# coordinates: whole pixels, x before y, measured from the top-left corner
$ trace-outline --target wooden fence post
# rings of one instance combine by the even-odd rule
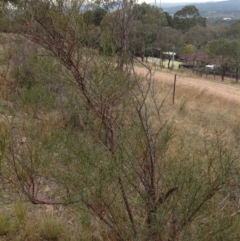
[[[173,92],[173,105],[175,101],[175,96],[176,82],[176,73],[174,79]]]

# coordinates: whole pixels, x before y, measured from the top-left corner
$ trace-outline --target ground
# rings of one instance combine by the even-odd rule
[[[222,82],[219,76],[219,80],[213,80],[213,77],[204,78],[192,77],[186,77],[181,74],[182,73],[174,72],[167,73],[161,71],[161,72],[154,68],[152,68],[153,76],[155,80],[164,82],[169,83],[174,82],[174,76],[176,73],[176,89],[178,85],[179,86],[190,88],[194,87],[199,89],[199,93],[203,91],[210,95],[214,95],[221,96],[225,98],[230,100],[234,100],[238,102],[240,102],[240,86],[235,83],[234,79],[226,79],[226,81]],[[143,74],[147,74],[147,70],[144,68],[136,67],[136,72],[139,73]]]

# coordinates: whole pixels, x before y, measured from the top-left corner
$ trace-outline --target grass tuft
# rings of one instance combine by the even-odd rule
[[[25,222],[26,220],[27,210],[28,208],[26,204],[20,203],[18,203],[14,205],[13,212],[17,222],[19,223],[17,224],[21,224]]]
[[[0,217],[0,236],[2,236],[7,235],[10,231],[11,226],[10,225],[10,216],[7,214],[1,214]]]
[[[188,100],[185,98],[184,98],[180,101],[179,108],[179,114],[181,115],[185,115],[187,112],[187,108],[186,107]]]
[[[62,225],[59,219],[55,217],[51,216],[46,216],[45,219],[44,217],[40,223],[39,232],[40,236],[46,240],[52,241],[59,240],[59,239],[61,235],[63,230]]]

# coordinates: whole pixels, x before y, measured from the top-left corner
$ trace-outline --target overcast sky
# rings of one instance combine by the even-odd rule
[[[212,2],[215,1],[222,1],[220,0],[156,0],[157,3],[180,3],[184,2],[183,3],[187,2],[194,3]],[[156,2],[153,0],[141,0],[141,2],[152,3]]]
[[[207,2],[214,1],[212,0],[162,0],[162,2],[167,3],[174,2],[172,3],[176,3],[179,2],[177,3],[186,2],[195,2],[193,3]],[[215,0],[217,1],[219,0]]]

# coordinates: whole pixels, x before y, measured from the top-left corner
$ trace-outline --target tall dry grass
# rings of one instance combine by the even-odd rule
[[[199,140],[202,139],[205,134],[212,135],[217,132],[224,132],[229,145],[236,151],[238,151],[238,146],[240,138],[240,127],[239,123],[240,115],[240,111],[238,111],[240,107],[240,101],[226,99],[220,96],[212,94],[209,94],[205,91],[197,88],[185,86],[176,86],[175,104],[172,103],[172,91],[173,87],[172,84],[162,83],[156,81],[155,85],[157,89],[161,90],[158,98],[160,102],[165,97],[165,93],[169,92],[170,93],[164,106],[163,107],[163,118],[166,120],[173,120],[175,124],[175,127],[179,136],[192,147],[198,146]]]

